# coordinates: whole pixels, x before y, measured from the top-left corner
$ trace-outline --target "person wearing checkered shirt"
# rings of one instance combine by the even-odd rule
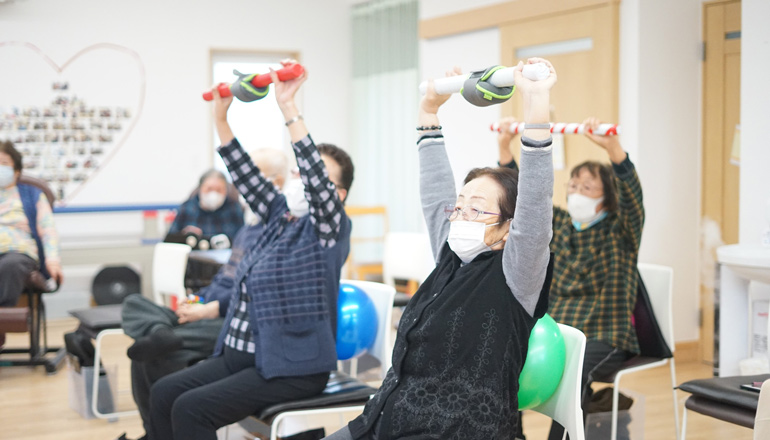
[[[261,235],[236,269],[235,282],[240,288],[234,289],[213,356],[209,359],[158,381],[151,390],[151,422],[150,439],[215,439],[217,428],[236,422],[269,406],[319,394],[324,390],[330,372],[336,368],[336,304],[341,268],[349,253],[351,222],[345,213],[343,204],[353,179],[353,166],[349,156],[335,145],[323,144],[316,147],[294,103],[294,95],[307,76],[307,72],[298,79],[281,82],[273,72],[274,93],[288,126],[304,189],[297,193],[285,190],[281,194],[253,163],[233,134],[227,121],[227,111],[233,98],[221,98],[213,87],[215,122],[222,145],[219,151],[233,179],[233,183],[260,221]]]
[[[634,166],[621,146],[617,136],[598,136],[586,134],[592,141],[607,152],[611,165],[588,161],[578,165],[572,170],[567,189],[569,206],[566,211],[558,208],[554,210],[554,236],[550,247],[555,254],[554,271],[549,312],[556,321],[578,328],[586,334],[587,340],[582,381],[582,405],[585,410],[592,397],[591,383],[618,370],[626,359],[640,352],[632,322],[633,310],[636,302],[638,253],[645,216],[641,185]],[[562,438],[563,429],[554,422],[549,439]],[[593,117],[583,122],[594,131],[601,122]]]
[[[591,161],[583,162],[572,169],[567,188],[568,196],[568,210],[554,206],[552,251],[555,256],[553,279],[551,287],[549,313],[556,321],[581,329],[586,335],[587,341],[582,382],[583,388],[583,409],[587,408],[593,394],[590,385],[594,379],[607,376],[617,371],[627,359],[640,351],[631,319],[636,300],[637,286],[637,261],[644,220],[644,211],[641,185],[633,164],[615,136],[595,136],[587,133],[588,138],[607,152],[611,165]],[[501,166],[516,169],[516,163],[508,149],[515,136],[506,129],[514,120],[506,117],[500,121],[501,132],[498,136]],[[554,422],[548,439],[562,439],[563,428]],[[601,122],[593,117],[582,122],[595,130]]]

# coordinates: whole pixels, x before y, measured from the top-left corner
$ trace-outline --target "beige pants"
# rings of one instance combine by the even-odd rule
[[[759,400],[755,421],[754,434],[754,440],[765,440],[770,439],[770,380],[766,380],[762,385]]]

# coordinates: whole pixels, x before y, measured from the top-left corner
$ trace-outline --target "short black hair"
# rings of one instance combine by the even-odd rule
[[[573,168],[570,174],[570,178],[578,177],[582,170],[586,170],[594,177],[598,177],[601,181],[603,188],[603,207],[609,212],[616,212],[619,208],[619,204],[615,180],[611,165],[593,161],[586,161],[579,164]]]
[[[22,156],[14,146],[12,142],[8,141],[0,142],[0,152],[4,153],[10,156],[13,162],[13,167],[15,171],[21,172],[23,165]]]
[[[485,167],[483,168],[473,168],[467,175],[464,181],[465,184],[479,177],[486,176],[498,183],[502,187],[503,191],[498,203],[500,209],[501,221],[505,221],[513,219],[518,193],[518,179],[519,175],[518,170],[514,170],[506,167]]]
[[[341,171],[340,182],[339,181],[341,187],[349,192],[354,179],[354,166],[351,158],[347,152],[333,144],[323,143],[317,145],[317,149],[321,155],[326,155],[332,158],[340,167]]]

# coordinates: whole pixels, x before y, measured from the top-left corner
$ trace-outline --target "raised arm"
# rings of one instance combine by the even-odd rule
[[[548,126],[550,106],[550,90],[556,81],[556,73],[549,61],[533,57],[528,63],[544,62],[550,69],[550,77],[538,82],[528,80],[521,75],[522,63],[517,66],[515,80],[519,91],[522,95],[524,106],[524,122],[539,128],[526,128],[522,136],[521,159],[516,207],[514,216],[504,248],[503,261],[503,268],[507,284],[516,298],[528,312],[533,315],[544,283],[550,254],[549,245],[552,234],[552,217],[553,174],[550,127]]]
[[[510,128],[511,124],[516,123],[516,119],[512,117],[507,117],[499,120],[499,132],[497,137],[499,158],[498,161],[498,166],[518,170],[518,165],[512,153],[512,142],[518,136],[510,132]]]
[[[645,216],[641,184],[633,164],[622,147],[617,136],[596,136],[589,133],[585,135],[597,145],[606,151],[611,162],[618,191],[619,215],[624,235],[629,246],[635,250],[639,249]],[[602,122],[595,118],[589,118],[582,122],[593,132]]]
[[[232,101],[232,96],[223,98],[219,94],[217,88],[213,86],[212,91],[214,98],[214,114],[215,124],[221,145],[218,150],[233,180],[233,184],[244,197],[250,208],[261,221],[266,221],[269,217],[271,205],[278,193],[273,184],[265,178],[235,137],[227,120],[227,112]]]
[[[418,124],[418,146],[420,170],[420,191],[423,212],[427,225],[434,257],[437,262],[440,257],[439,253],[447,239],[450,225],[444,214],[444,206],[456,204],[457,196],[453,174],[446,151],[437,113],[440,107],[448,100],[451,95],[437,95],[431,79],[426,93],[421,100],[419,109]],[[458,76],[461,72],[457,68],[451,72],[447,72],[447,76]]]
[[[308,200],[311,218],[321,245],[325,247],[333,247],[337,242],[343,221],[347,221],[343,203],[333,182],[329,179],[329,175],[320,154],[308,132],[302,116],[297,109],[294,98],[298,89],[306,80],[308,74],[307,70],[298,78],[286,81],[280,81],[276,73],[271,71],[276,99],[288,127],[301,178],[305,188],[305,196]],[[294,60],[287,60],[283,64],[292,63]]]

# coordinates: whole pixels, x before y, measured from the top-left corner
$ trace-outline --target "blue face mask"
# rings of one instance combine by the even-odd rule
[[[10,166],[0,165],[0,189],[8,187],[15,182],[15,173],[14,168]]]

